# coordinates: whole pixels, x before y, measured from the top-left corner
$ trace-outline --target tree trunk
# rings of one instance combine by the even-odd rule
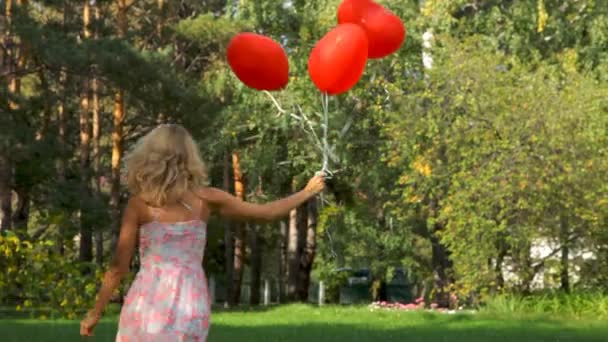
[[[163,33],[165,24],[166,16],[166,4],[165,0],[157,0],[157,8],[158,10],[156,27],[157,45],[157,51],[161,52],[164,44],[164,37]],[[162,124],[166,123],[166,115],[162,111],[157,114],[157,124]]]
[[[570,291],[569,270],[569,257],[570,245],[569,238],[570,234],[568,220],[565,215],[561,215],[560,220],[561,260],[560,261],[560,276],[561,290],[567,293],[571,292]]]
[[[89,78],[85,77],[82,83],[80,106],[80,171],[80,232],[79,261],[89,262],[93,260],[93,244],[91,224],[91,220],[87,219],[90,215],[88,207],[90,200],[90,189],[89,185],[90,181],[90,142],[91,138],[90,109],[89,101],[90,99],[90,89]],[[83,11],[83,33],[85,39],[90,39],[91,35],[90,28],[90,0],[84,0]]]
[[[296,300],[301,301],[306,301],[308,289],[306,289],[304,284],[306,276],[304,274],[304,265],[308,220],[308,204],[305,203],[297,208],[297,231],[298,235],[297,240],[297,255],[298,253],[296,276],[297,279],[296,284]]]
[[[14,192],[17,196],[17,203],[13,213],[13,219],[12,228],[23,238],[27,237],[29,217],[30,211],[30,203],[31,197],[30,195],[31,189],[28,185],[22,184],[15,184],[15,190]],[[18,172],[18,167],[15,172]]]
[[[288,261],[287,278],[287,290],[286,296],[288,301],[293,301],[297,300],[297,288],[301,255],[300,250],[298,222],[298,209],[292,209],[289,214],[288,236],[287,245],[287,257]],[[295,179],[292,186],[295,187]]]
[[[285,279],[287,260],[287,236],[288,226],[284,219],[279,222],[280,228],[280,233],[278,253],[278,293],[279,303],[283,303],[285,300]]]
[[[449,307],[450,303],[450,299],[449,286],[452,282],[450,276],[450,270],[452,265],[447,248],[440,242],[436,234],[433,233],[430,238],[432,249],[432,262],[434,282],[435,298],[435,302],[441,307]],[[440,229],[436,227],[436,232]]]
[[[112,249],[114,249],[120,230],[120,189],[121,165],[123,154],[123,121],[125,117],[125,94],[124,90],[119,88],[115,91],[114,98],[113,125],[112,140],[111,175],[111,190],[110,199],[112,230]],[[127,12],[128,8],[126,0],[117,0],[117,32],[119,38],[125,38],[127,31]]]
[[[306,218],[307,218],[306,225],[306,235],[304,248],[302,258],[301,257],[302,262],[300,270],[300,287],[299,296],[301,301],[308,301],[308,290],[310,286],[310,275],[313,265],[316,252],[317,217],[318,219],[317,203],[317,199],[312,199],[307,203]]]
[[[59,182],[64,186],[66,182],[67,160],[66,156],[67,150],[66,128],[67,92],[67,86],[68,76],[66,71],[62,68],[60,72],[59,81],[61,94],[59,104],[57,111],[58,141],[58,148],[57,169]],[[64,221],[58,225],[57,245],[60,255],[64,255],[65,221]]]
[[[101,129],[102,123],[101,118],[100,95],[100,85],[96,74],[97,70],[93,67],[93,73],[91,81],[92,111],[92,134],[93,144],[92,148],[93,168],[93,181],[94,187],[93,191],[95,200],[95,203],[101,203],[101,178],[102,174],[101,165]],[[104,244],[103,227],[98,224],[95,227],[95,261],[100,267],[103,263],[104,249]],[[99,39],[100,10],[97,1],[93,5],[95,21],[93,26],[94,28],[94,38]]]
[[[66,125],[67,109],[68,75],[66,69],[62,67],[59,74],[59,86],[60,98],[57,113],[58,139],[58,150],[57,167],[58,177],[60,184],[65,185],[66,181],[67,163],[67,129]],[[57,247],[59,254],[64,256],[65,250],[64,242],[66,226],[68,223],[68,218],[58,224]],[[62,26],[67,35],[67,26],[71,12],[71,8],[66,0],[63,4],[63,19]]]
[[[21,78],[17,75],[21,66],[23,66],[24,62],[23,45],[16,42],[13,36],[13,32],[10,31],[10,26],[12,22],[12,1],[6,1],[6,18],[7,26],[5,36],[7,42],[6,46],[7,58],[7,64],[9,75],[7,79],[8,81],[8,85],[9,95],[16,96],[20,94],[21,87]],[[9,109],[13,110],[18,109],[18,104],[9,99]],[[17,6],[21,6],[21,1],[16,1]]]
[[[101,153],[100,149],[101,141],[101,117],[99,95],[99,86],[97,78],[95,76],[91,81],[93,112],[93,124],[92,128],[93,148],[93,164],[94,190],[95,203],[101,203]],[[103,227],[97,224],[95,227],[95,255],[96,263],[101,266],[103,262],[104,246]]]
[[[111,171],[111,190],[110,199],[112,230],[112,249],[114,249],[120,230],[120,194],[121,163],[123,155],[123,121],[125,112],[124,97],[124,91],[120,88],[114,95],[113,129],[112,136],[112,148]]]
[[[41,67],[40,71],[38,73],[43,95],[44,106],[43,111],[43,115],[40,128],[38,130],[35,137],[36,141],[41,141],[46,134],[48,129],[52,111],[51,93],[47,78],[45,74],[45,69]]]
[[[236,305],[240,302],[240,298],[245,254],[245,225],[241,223],[236,223],[236,233],[234,241],[234,260],[232,298],[232,304]],[[235,190],[236,197],[244,201],[245,186],[240,167],[240,161],[238,152],[234,151],[232,155]]]
[[[441,307],[450,307],[450,298],[449,285],[453,283],[453,279],[451,277],[451,271],[452,263],[449,257],[449,252],[446,246],[442,244],[439,237],[439,233],[445,228],[442,222],[435,223],[430,232],[429,238],[432,250],[431,261],[433,273],[433,285],[435,293],[434,301]],[[435,199],[431,199],[429,205],[429,217],[437,218],[439,211],[438,201]]]
[[[10,147],[9,138],[0,140],[0,233],[12,229],[12,188],[13,170],[12,161],[10,157]],[[2,66],[10,75],[7,79],[7,85],[11,96],[13,92],[12,82],[14,70],[14,60],[13,49],[7,48],[2,50]],[[5,15],[4,19],[6,29],[3,33],[4,37],[4,46],[9,46],[12,42],[10,27],[12,16],[12,1],[5,1]],[[14,104],[9,100],[8,104],[9,110],[13,108]]]
[[[225,255],[226,297],[225,306],[232,304],[233,292],[232,288],[233,286],[234,248],[232,225],[230,221],[226,221],[224,233]],[[231,161],[229,153],[224,156],[223,185],[225,192],[230,192],[230,185],[232,180],[230,176]]]
[[[502,238],[499,246],[499,250],[494,270],[496,278],[496,290],[501,291],[504,289],[505,279],[504,280],[503,269],[504,259],[507,255],[508,251],[504,240]]]
[[[0,142],[0,233],[12,229],[12,163],[10,157],[10,153],[8,142]]]
[[[158,41],[158,50],[161,50],[163,45],[164,45],[164,33],[163,35],[164,30],[166,17],[166,13],[165,13],[167,8],[165,0],[157,0],[158,18],[157,24],[156,27],[156,33]]]
[[[25,47],[23,42],[16,42],[11,31],[11,27],[13,16],[13,1],[5,1],[5,21],[6,25],[4,35],[4,49],[3,62],[5,63],[8,74],[7,81],[9,97],[8,103],[8,107],[10,111],[18,109],[18,103],[14,102],[12,98],[18,96],[21,92],[21,80],[17,73],[25,67]],[[8,230],[13,228],[13,212],[12,208],[13,194],[14,162],[10,154],[15,153],[8,137],[1,144],[0,151],[0,231]],[[22,196],[18,198],[21,209],[27,208],[29,215],[29,197]],[[16,6],[27,6],[27,0],[15,0]],[[17,226],[19,229],[24,227]]]
[[[30,197],[30,185],[17,186],[17,184],[13,184],[14,190],[18,190],[17,205],[17,209],[13,214],[12,220],[13,220],[12,228],[19,231],[22,238],[27,237],[27,224],[29,219]],[[15,71],[18,72],[26,68],[26,50],[25,43],[21,41],[18,46],[19,50],[16,56],[17,60]],[[21,94],[21,78],[18,76],[12,76],[9,87],[9,92],[17,96]],[[20,1],[18,0],[16,5],[24,7],[28,4],[26,0]],[[9,105],[11,109],[17,109],[19,108],[18,104],[11,102]],[[13,178],[18,170],[16,164],[13,164]],[[17,151],[13,151],[13,153],[19,153],[18,148]]]
[[[32,185],[29,181],[31,177],[21,177],[23,178],[27,178],[28,182],[25,184],[19,184],[16,180],[15,188],[15,192],[17,195],[17,205],[13,215],[13,227],[23,230],[23,236],[27,235],[27,231],[29,220],[31,201],[31,197]],[[45,70],[42,66],[38,65],[39,69],[38,76],[42,90],[43,104],[43,111],[40,126],[35,135],[35,143],[40,144],[46,135],[49,125],[52,110],[51,93],[47,78],[45,74]],[[19,163],[15,167],[15,173],[18,174],[20,172]]]
[[[251,266],[251,290],[250,305],[260,305],[261,283],[262,259],[263,244],[263,240],[260,234],[261,227],[256,224],[252,226],[251,243],[250,247],[251,253],[251,258],[250,262]]]

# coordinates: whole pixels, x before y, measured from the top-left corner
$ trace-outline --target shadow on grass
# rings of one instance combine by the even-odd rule
[[[431,324],[409,327],[403,327],[379,330],[374,328],[357,325],[339,324],[318,324],[311,324],[284,326],[243,327],[218,325],[213,328],[210,337],[210,342],[233,341],[313,341],[317,342],[326,341],[370,341],[437,342],[568,342],[605,342],[608,330],[604,329],[587,330],[579,329],[567,329],[556,327],[521,326],[513,327],[502,327],[466,325],[457,326],[449,325],[435,325]]]
[[[394,341],[417,342],[572,342],[606,342],[608,334],[608,325],[597,322],[591,323],[582,321],[578,323],[570,323],[566,326],[558,321],[536,320],[532,322],[508,320],[501,320],[463,315],[457,315],[446,317],[422,314],[411,325],[405,316],[402,322],[393,322],[391,326],[378,327],[372,322],[355,324],[311,322],[282,324],[274,324],[271,320],[258,325],[248,326],[236,325],[237,322],[224,323],[220,322],[212,324],[209,342],[238,341],[266,342],[281,341],[312,341],[316,342],[333,341]],[[4,342],[31,342],[83,341],[78,334],[78,321],[1,320],[0,320],[0,340]],[[114,341],[117,324],[115,320],[103,320],[97,328],[95,337],[85,341]]]

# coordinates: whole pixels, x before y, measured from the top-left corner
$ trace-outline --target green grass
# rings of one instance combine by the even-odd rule
[[[503,317],[508,315],[517,317],[526,316],[559,316],[564,318],[585,319],[599,319],[608,320],[608,296],[601,293],[583,293],[567,294],[556,292],[558,293],[551,293],[537,294],[533,296],[504,295],[495,297],[486,302],[481,312],[502,316]]]
[[[290,305],[252,311],[219,311],[214,314],[209,341],[213,342],[228,341],[315,341],[352,341],[461,342],[499,342],[504,341],[527,342],[566,342],[607,341],[608,331],[608,323],[600,320],[585,320],[537,318],[533,320],[516,319],[511,315],[504,319],[499,316],[482,314],[464,314],[446,315],[421,312],[398,312],[378,311],[372,312],[364,307],[339,307],[333,306],[321,308],[302,305]],[[2,319],[0,323],[0,340],[4,342],[68,341],[80,341],[77,321],[58,320],[48,321],[29,319]],[[113,341],[116,328],[116,317],[102,320],[96,331],[96,336],[89,341]]]

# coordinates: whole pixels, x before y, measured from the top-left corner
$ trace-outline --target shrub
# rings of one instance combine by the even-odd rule
[[[63,317],[70,319],[91,307],[95,299],[98,287],[103,276],[103,271],[91,263],[76,262],[65,256],[58,254],[53,242],[48,240],[33,242],[22,240],[11,232],[0,236],[0,269],[4,270],[0,274],[0,304],[12,306],[18,311],[29,311],[32,315],[43,312],[42,319],[47,315]]]

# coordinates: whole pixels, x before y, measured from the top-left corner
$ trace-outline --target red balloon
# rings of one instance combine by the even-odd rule
[[[373,0],[344,0],[338,7],[338,24],[349,23],[359,23],[361,19],[366,12],[368,7],[373,4]]]
[[[287,55],[282,47],[276,42],[268,37],[252,33],[239,33],[230,42],[227,49],[227,57],[229,65],[238,78],[247,86],[259,90],[277,90],[283,88],[287,85],[289,78],[289,68]]]
[[[391,54],[398,50],[404,42],[406,34],[406,30],[404,25],[400,18],[387,9],[371,0],[344,0],[338,10],[338,21],[340,24],[345,23],[354,23],[360,25],[365,29],[369,41],[368,58],[382,58]]]
[[[343,24],[337,26],[325,35],[314,47],[311,52],[308,63],[308,68],[309,74],[313,82],[321,92],[325,92],[331,95],[337,95],[347,91],[355,85],[361,77],[366,66],[367,58],[368,41],[364,30],[356,24]]]
[[[401,46],[405,40],[406,32],[405,27],[400,18],[390,11],[381,6],[370,6],[366,15],[364,15],[361,21],[367,33],[369,41],[369,58],[382,58],[396,52]]]

